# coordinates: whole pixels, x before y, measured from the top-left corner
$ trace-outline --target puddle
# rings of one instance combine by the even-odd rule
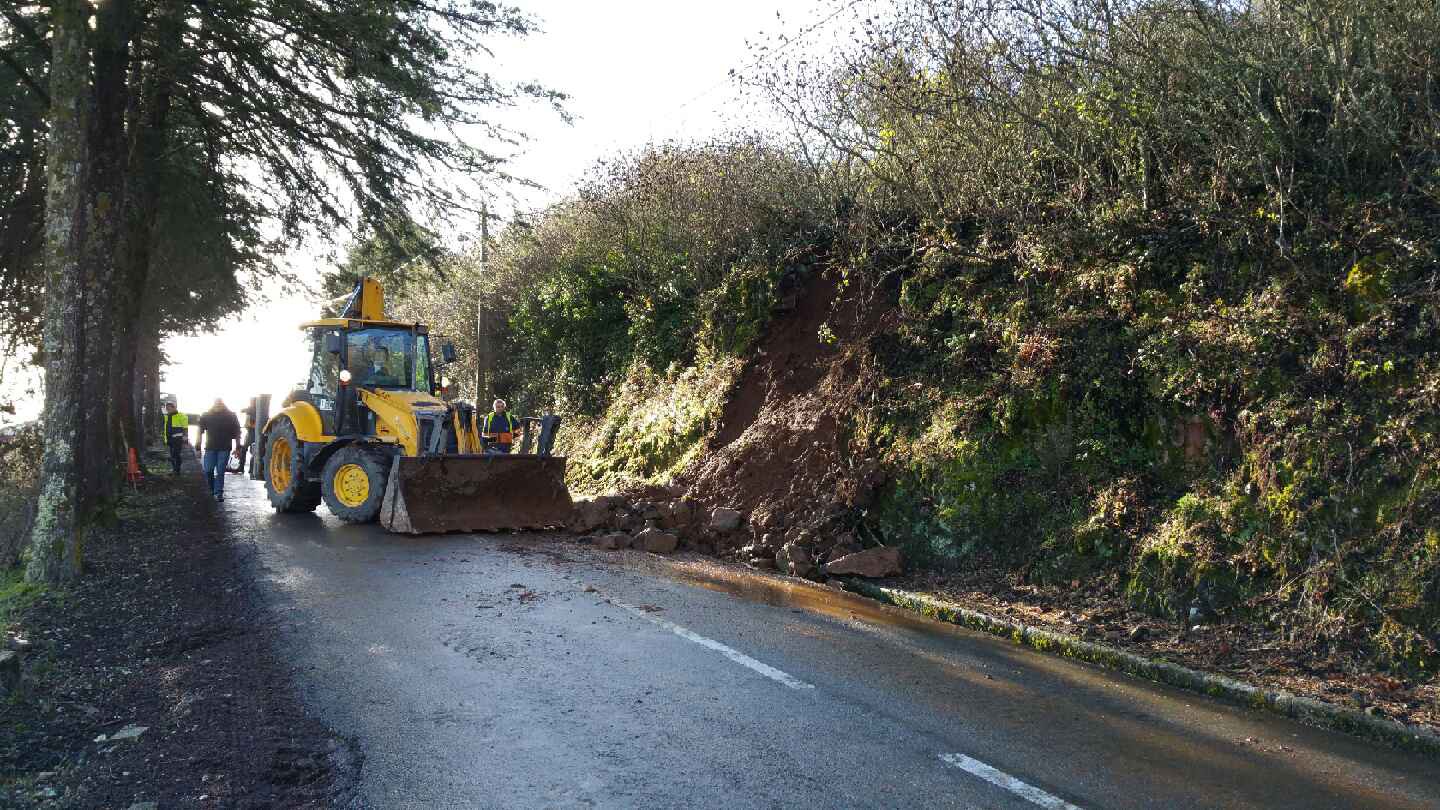
[[[878,626],[908,629],[931,635],[960,635],[970,638],[989,638],[984,635],[881,604],[871,599],[829,587],[793,581],[758,572],[738,571],[714,563],[664,560],[657,563],[658,570],[673,579],[702,588],[777,607],[788,607],[821,614],[844,621],[857,620]]]

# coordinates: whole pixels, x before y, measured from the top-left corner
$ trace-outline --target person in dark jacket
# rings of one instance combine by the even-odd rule
[[[163,434],[168,448],[173,474],[177,476],[181,473],[182,453],[188,441],[189,424],[187,415],[177,412],[176,404],[168,401],[165,405],[165,413],[163,427]]]
[[[212,408],[199,419],[200,436],[204,449],[202,464],[207,481],[216,500],[223,501],[226,468],[231,452],[239,446],[241,430],[237,415],[226,407],[222,399],[217,398]]]

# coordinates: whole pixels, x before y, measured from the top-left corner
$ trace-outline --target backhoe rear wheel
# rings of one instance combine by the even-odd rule
[[[323,497],[328,509],[341,520],[352,523],[367,523],[376,520],[380,511],[388,475],[388,467],[381,458],[358,445],[348,445],[338,450],[326,463],[321,482]]]
[[[275,428],[270,431],[265,444],[266,452],[264,467],[267,494],[270,502],[277,511],[289,513],[313,512],[321,501],[321,488],[319,483],[305,480],[301,446],[292,423],[286,418],[279,421]]]

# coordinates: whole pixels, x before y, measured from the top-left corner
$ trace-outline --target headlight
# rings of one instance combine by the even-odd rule
[[[352,378],[352,373],[348,370],[342,370],[339,375],[339,379],[341,383],[348,383]]]

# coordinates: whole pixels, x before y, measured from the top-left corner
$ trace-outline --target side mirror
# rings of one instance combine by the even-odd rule
[[[449,364],[455,362],[456,358],[456,351],[453,343],[447,341],[441,345],[441,356],[444,363]]]
[[[324,338],[326,351],[331,354],[340,354],[343,348],[342,336],[337,333],[327,333]]]

